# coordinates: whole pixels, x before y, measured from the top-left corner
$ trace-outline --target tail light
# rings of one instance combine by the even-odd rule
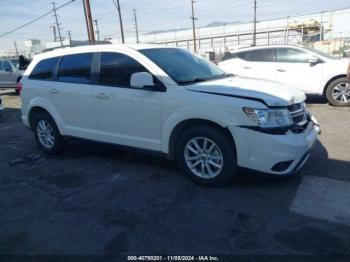
[[[19,95],[21,93],[23,86],[22,82],[20,80],[17,84],[17,88]]]

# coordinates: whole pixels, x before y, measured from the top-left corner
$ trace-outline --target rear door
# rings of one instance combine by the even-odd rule
[[[93,53],[80,53],[78,54],[66,55],[61,57],[58,63],[58,72],[54,77],[54,81],[46,82],[46,96],[57,112],[64,123],[66,134],[67,135],[90,138],[91,132],[95,129],[95,123],[93,113],[91,96],[92,88],[92,77],[91,68],[93,56]]]
[[[241,64],[242,75],[249,77],[264,79],[274,81],[276,77],[275,53],[275,49],[271,48],[264,49],[260,49],[248,51],[245,52],[244,56],[242,56],[243,63]]]
[[[290,85],[295,87],[306,93],[317,93],[320,89],[321,82],[324,63],[310,64],[309,60],[311,56],[310,54],[301,50],[293,48],[276,48],[276,81]]]

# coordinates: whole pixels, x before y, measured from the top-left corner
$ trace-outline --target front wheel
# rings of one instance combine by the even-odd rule
[[[232,140],[220,129],[209,126],[196,126],[186,131],[178,140],[176,148],[176,157],[178,164],[182,171],[188,175],[190,179],[199,184],[210,186],[226,184],[234,178],[236,174],[236,157],[235,148]]]
[[[331,105],[344,107],[345,106],[350,106],[350,80],[345,77],[334,80],[327,88],[326,93],[326,95],[327,99]]]

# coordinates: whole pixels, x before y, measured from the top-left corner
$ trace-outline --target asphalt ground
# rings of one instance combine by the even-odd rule
[[[286,179],[250,174],[241,174],[237,181],[223,188],[206,188],[195,185],[179,172],[174,162],[158,157],[122,150],[116,147],[71,140],[64,154],[57,156],[49,156],[40,151],[30,130],[22,125],[20,117],[20,98],[14,94],[1,96],[6,107],[0,119],[0,255],[217,255],[346,255],[350,255],[350,108],[339,108],[330,106],[322,101],[312,101],[307,106],[321,124],[322,134],[313,149],[309,160],[297,177]]]

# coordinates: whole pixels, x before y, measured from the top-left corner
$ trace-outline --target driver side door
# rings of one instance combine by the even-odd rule
[[[140,88],[135,88],[130,85],[130,78],[133,73],[142,72],[149,72],[146,68],[133,58],[125,54],[113,52],[101,52],[99,60],[99,71],[98,80],[92,91],[96,125],[96,133],[100,141],[112,142],[116,144],[132,146],[154,150],[161,150],[161,106],[164,94],[164,89],[154,90],[148,90]],[[155,85],[162,85],[159,80],[153,76]]]

